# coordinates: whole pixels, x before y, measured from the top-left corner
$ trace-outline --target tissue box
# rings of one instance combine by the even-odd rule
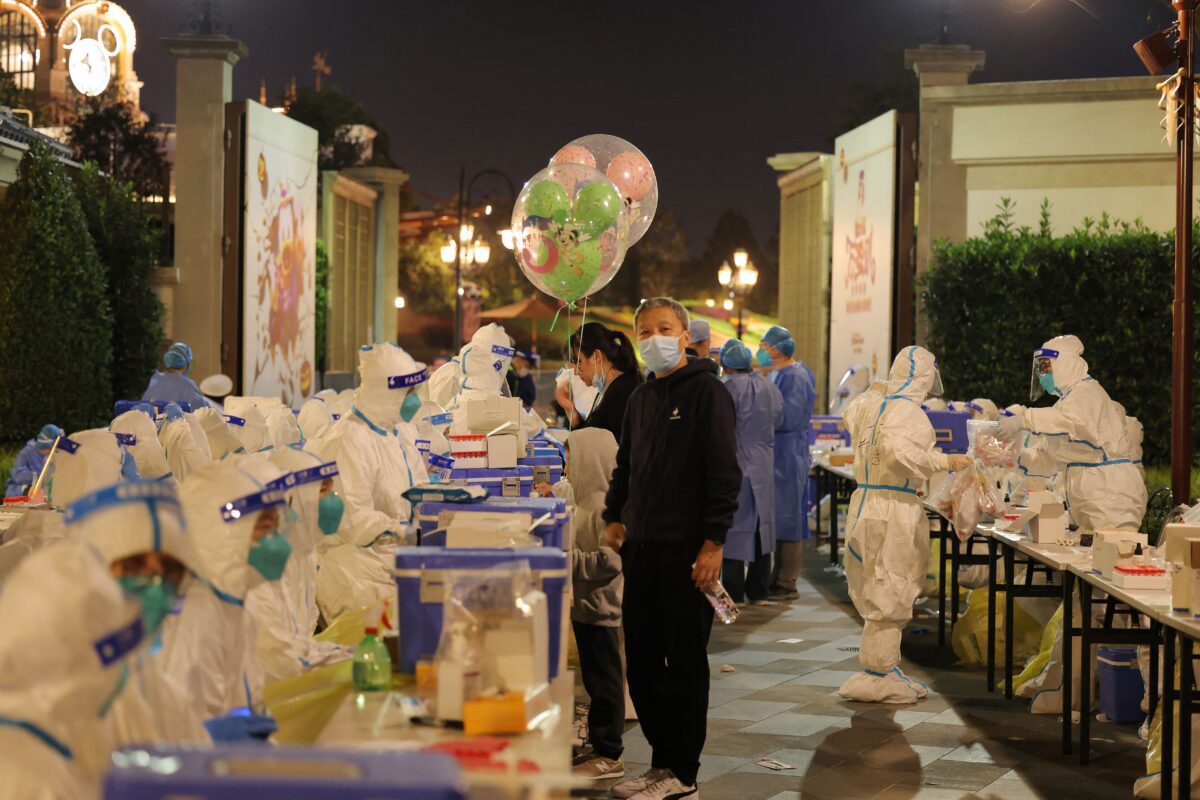
[[[1093,554],[1092,571],[1112,581],[1114,574],[1113,569],[1118,563],[1130,562],[1139,544],[1144,548],[1147,546],[1147,535],[1131,530],[1096,530],[1092,548]]]
[[[1028,538],[1035,543],[1056,543],[1065,537],[1067,529],[1067,512],[1062,502],[1050,492],[1039,491],[1030,493],[1027,500],[1028,509],[1037,512],[1027,523]]]
[[[530,515],[532,521],[543,520],[531,532],[542,541],[545,547],[564,548],[568,547],[567,532],[569,517],[566,501],[560,498],[513,498],[489,497],[485,502],[471,505],[437,502],[423,502],[418,505],[416,518],[421,534],[421,544],[428,546],[441,546],[443,539],[425,539],[428,535],[439,529],[448,528],[453,517],[461,513],[504,512],[518,512]]]
[[[500,695],[483,696],[464,702],[463,707],[464,732],[466,736],[518,735],[526,732],[531,722],[550,707],[549,685],[544,686],[522,692],[510,691]]]
[[[517,467],[518,451],[518,436],[514,433],[503,433],[490,436],[486,439],[487,453],[487,467],[493,469],[507,469]]]
[[[1200,527],[1183,523],[1173,523],[1165,526],[1162,538],[1167,563],[1171,574],[1172,607],[1175,612],[1188,612],[1190,608],[1191,584],[1191,576],[1182,567],[1185,561],[1185,551],[1190,550],[1189,540],[1200,540]]]
[[[511,537],[523,535],[528,532],[532,521],[528,514],[497,512],[492,512],[451,515],[446,527],[445,544],[448,548],[490,548],[507,546]]]

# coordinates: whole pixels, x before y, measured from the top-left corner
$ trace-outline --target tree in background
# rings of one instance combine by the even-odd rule
[[[642,299],[661,295],[688,296],[679,288],[689,282],[689,274],[693,266],[689,255],[686,235],[673,208],[665,208],[658,211],[653,222],[641,240],[628,250],[624,263],[615,278],[589,301],[601,305],[621,305],[636,306]]]
[[[402,239],[399,246],[398,280],[400,293],[406,298],[409,307],[427,314],[452,314],[455,306],[454,295],[455,291],[453,267],[443,263],[440,256],[440,248],[443,240],[435,236],[430,236],[423,239]]]
[[[394,166],[390,153],[390,142],[387,132],[374,121],[357,101],[333,87],[318,90],[310,87],[299,88],[296,98],[286,107],[288,116],[313,128],[318,131],[319,167],[323,170],[334,170],[363,165]],[[351,137],[350,128],[355,125],[365,125],[374,129],[377,135],[372,143],[372,156],[365,159],[362,145]]]
[[[154,131],[155,123],[152,117],[145,117],[133,106],[126,102],[106,102],[101,98],[91,98],[68,126],[68,142],[74,152],[75,159],[81,162],[91,161],[97,164],[100,170],[118,181],[131,183],[134,191],[140,197],[163,194],[167,171],[167,163],[160,138]]]
[[[152,278],[157,259],[159,235],[135,195],[131,184],[103,177],[95,163],[87,162],[74,185],[96,252],[106,272],[108,301],[114,323],[112,331],[112,396],[117,399],[133,399],[141,396],[156,365],[159,347],[163,337],[161,326],[163,307],[152,287]]]
[[[14,78],[0,67],[0,106],[12,108],[29,108],[30,91],[18,88]]]
[[[326,370],[326,329],[329,303],[328,280],[329,267],[328,262],[328,250],[323,240],[317,239],[316,243],[315,266],[315,359],[318,371],[323,374]]]
[[[51,420],[69,432],[106,424],[112,413],[112,322],[103,267],[88,232],[88,224],[65,169],[44,144],[35,142],[20,164],[17,177],[0,203],[0,311],[0,439],[14,444],[23,441]]]
[[[746,307],[774,316],[778,305],[779,278],[777,261],[774,254],[769,254],[760,247],[751,225],[747,219],[733,210],[728,210],[721,215],[708,239],[705,249],[690,279],[692,283],[687,287],[690,294],[685,296],[697,297],[704,294],[719,298],[723,291],[716,276],[723,262],[728,261],[732,264],[733,252],[744,247],[759,274],[757,284],[746,300]]]

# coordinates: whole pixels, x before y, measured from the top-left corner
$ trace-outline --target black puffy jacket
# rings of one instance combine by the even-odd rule
[[[723,544],[736,511],[742,479],[736,456],[736,420],[733,399],[718,378],[716,364],[711,360],[690,358],[683,368],[665,377],[652,379],[632,392],[626,408],[616,465],[606,499],[605,522],[621,521],[626,527],[626,541],[646,543],[690,543],[698,550],[705,539]]]

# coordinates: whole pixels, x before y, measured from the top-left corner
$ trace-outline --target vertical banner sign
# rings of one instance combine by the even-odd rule
[[[869,366],[873,380],[889,369],[892,357],[894,252],[896,203],[896,146],[897,114],[893,110],[839,137],[835,143],[835,163],[833,167],[833,223],[829,363],[829,397],[833,396],[841,377],[853,365]]]
[[[317,131],[254,102],[246,105],[243,179],[244,217],[242,231],[242,393],[248,395],[281,397],[287,405],[297,406],[313,392],[315,329],[315,253],[317,210]]]

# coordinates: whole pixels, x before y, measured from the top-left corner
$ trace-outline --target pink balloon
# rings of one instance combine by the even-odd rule
[[[639,201],[649,192],[654,183],[654,174],[652,166],[642,154],[634,151],[628,151],[615,156],[610,163],[606,172],[608,178],[613,182],[624,197],[633,201]]]
[[[551,160],[551,165],[566,164],[582,164],[594,169],[596,166],[595,156],[588,150],[582,146],[569,144],[560,149]]]

